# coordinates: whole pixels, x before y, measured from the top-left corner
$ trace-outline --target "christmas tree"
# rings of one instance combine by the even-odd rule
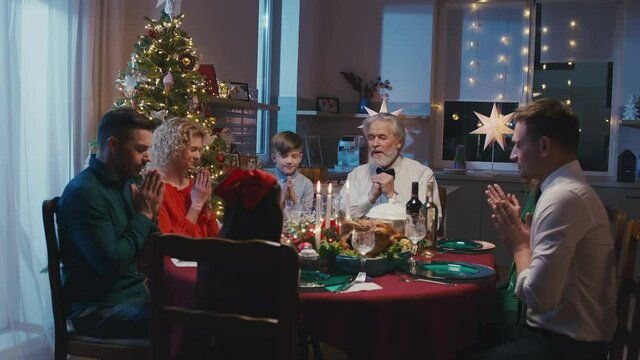
[[[639,98],[635,94],[631,94],[629,98],[626,102],[624,106],[622,118],[624,120],[637,120],[640,116],[639,102]]]
[[[184,14],[178,14],[174,0],[168,0],[159,20],[147,18],[146,34],[139,36],[130,60],[115,82],[118,89],[122,92],[123,96],[116,100],[114,106],[129,106],[158,124],[173,117],[184,117],[202,124],[213,132],[215,118],[208,113],[207,105],[212,96],[211,85],[204,75],[197,71],[201,57],[192,40],[185,31],[180,28]],[[203,166],[208,167],[215,184],[226,174],[219,154],[226,146],[220,137],[213,135],[214,142],[206,148],[201,160]],[[221,216],[222,206],[220,199],[214,199],[214,209]]]

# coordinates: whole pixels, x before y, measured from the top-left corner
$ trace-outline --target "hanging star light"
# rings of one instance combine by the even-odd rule
[[[495,103],[494,102],[490,117],[474,112],[483,125],[469,134],[485,134],[485,139],[484,150],[495,141],[497,141],[501,148],[505,151],[505,140],[504,135],[513,134],[513,130],[507,126],[513,117],[513,113],[506,115],[501,115],[498,111]]]
[[[168,113],[168,111],[167,110],[164,110],[160,111],[150,111],[150,116],[155,119],[157,119],[161,121],[164,121]]]
[[[121,80],[116,80],[116,83],[119,83],[118,88],[124,93],[126,97],[132,97],[135,93],[135,89],[138,84],[147,80],[146,77],[138,73],[134,74],[128,74]]]

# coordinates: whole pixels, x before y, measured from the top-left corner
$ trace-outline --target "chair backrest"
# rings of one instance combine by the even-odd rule
[[[151,359],[169,359],[169,337],[171,324],[192,328],[201,329],[211,334],[238,334],[274,340],[278,345],[279,359],[294,359],[296,355],[296,325],[298,318],[298,256],[292,248],[278,243],[261,240],[253,240],[237,241],[220,238],[195,239],[174,234],[154,234],[147,244],[147,254],[148,276],[151,289],[151,336],[152,350]],[[268,282],[273,284],[273,289],[277,289],[277,316],[272,318],[259,318],[241,314],[232,314],[182,308],[168,305],[167,301],[168,297],[164,274],[164,256],[190,261],[213,263],[220,267],[229,266],[239,267],[248,266],[257,267],[264,270],[260,275],[260,283]]]
[[[445,236],[446,214],[446,213],[447,191],[445,187],[441,185],[438,185],[438,193],[440,201],[442,216],[442,222],[439,230],[438,233],[439,236]]]
[[[67,333],[67,325],[66,316],[68,308],[62,287],[59,244],[55,220],[59,196],[43,202],[42,211],[47,250],[48,263],[47,268],[51,293],[51,298],[54,323],[54,360],[66,360],[68,354],[90,357],[100,360],[116,358],[120,360],[141,359],[148,359],[148,344],[144,340],[134,339],[105,339],[86,337],[81,337]]]
[[[43,201],[42,211],[45,235],[47,247],[48,261],[47,269],[51,291],[51,298],[54,321],[55,343],[55,359],[61,359],[66,358],[67,352],[67,337],[65,313],[60,268],[60,260],[59,247],[56,230],[55,219],[56,210],[59,197]]]
[[[624,233],[622,248],[622,277],[619,283],[617,310],[617,319],[618,323],[612,344],[609,359],[614,360],[627,359],[631,359],[635,360],[640,358],[640,279],[634,276],[635,271],[636,257],[640,240],[640,220],[630,220]]]
[[[616,263],[620,264],[621,254],[621,250],[625,233],[625,223],[627,219],[627,211],[623,209],[619,208],[615,208],[611,210],[611,216],[610,220],[613,226],[614,244],[614,248]],[[621,272],[621,266],[620,269]]]

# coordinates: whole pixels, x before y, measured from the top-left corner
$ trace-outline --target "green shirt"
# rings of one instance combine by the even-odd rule
[[[64,293],[74,315],[90,306],[99,305],[111,306],[131,297],[143,297],[148,298],[149,294],[144,282],[144,275],[137,270],[136,257],[142,250],[145,240],[154,228],[152,221],[144,215],[135,210],[131,197],[130,186],[132,180],[123,181],[112,175],[101,161],[92,156],[88,168],[72,179],[65,189],[59,202],[57,219],[60,244]]]

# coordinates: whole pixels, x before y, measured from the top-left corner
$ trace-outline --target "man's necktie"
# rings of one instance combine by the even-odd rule
[[[390,175],[394,177],[395,177],[395,170],[392,168],[388,169],[384,169],[380,167],[377,167],[376,170],[376,174],[385,173]]]

